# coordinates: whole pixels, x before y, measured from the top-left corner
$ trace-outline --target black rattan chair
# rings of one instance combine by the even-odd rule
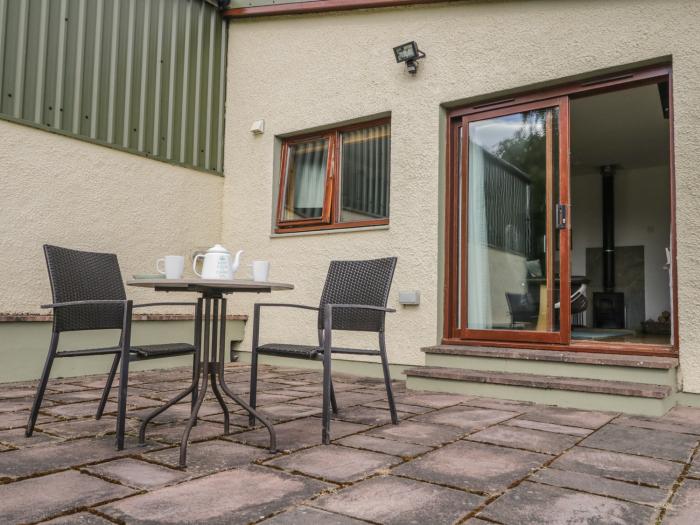
[[[124,439],[129,361],[144,360],[190,354],[194,354],[192,393],[193,403],[197,396],[196,380],[199,364],[199,329],[195,326],[195,344],[179,343],[131,346],[130,341],[132,308],[161,305],[195,305],[197,309],[202,308],[199,303],[170,302],[135,305],[127,299],[117,258],[114,254],[78,251],[44,244],[44,249],[52,291],[53,303],[41,307],[52,308],[54,312],[52,334],[48,355],[39,383],[26,430],[27,438],[32,435],[52,367],[55,358],[102,355],[114,354],[114,358],[95,418],[100,419],[104,410],[118,366],[121,360],[116,444],[119,450],[123,449]],[[92,349],[57,351],[60,333],[70,331],[98,330],[103,329],[121,329],[118,346]]]
[[[322,443],[330,444],[330,410],[337,414],[337,407],[331,379],[331,354],[351,354],[379,356],[381,360],[392,423],[399,424],[393,396],[385,343],[385,314],[394,310],[386,307],[397,259],[393,257],[366,261],[331,261],[319,307],[290,304],[255,303],[253,333],[250,394],[250,406],[256,408],[256,398],[258,354],[318,360],[323,360],[323,404]],[[298,308],[318,311],[317,329],[319,346],[275,343],[259,345],[260,311],[262,307],[283,307]],[[332,330],[378,332],[379,350],[332,347]],[[249,424],[254,425],[254,419],[250,418]]]

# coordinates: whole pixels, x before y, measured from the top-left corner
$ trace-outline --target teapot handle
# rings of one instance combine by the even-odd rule
[[[202,254],[198,254],[194,257],[193,262],[193,264],[192,268],[194,273],[201,278],[202,276],[196,269],[196,265],[198,258],[202,258],[205,256]]]

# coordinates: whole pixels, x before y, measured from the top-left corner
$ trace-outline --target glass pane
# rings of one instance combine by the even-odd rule
[[[390,136],[390,124],[383,125],[341,133],[341,179],[342,183],[341,204],[341,222],[348,222],[383,218],[387,218],[389,213]]]
[[[467,257],[467,320],[469,328],[550,331],[555,329],[553,295],[548,288],[548,270],[553,272],[555,252],[553,224],[553,206],[556,193],[555,182],[558,178],[558,163],[555,156],[558,142],[557,109],[543,109],[530,111],[469,123],[467,218],[468,222]]]
[[[285,180],[286,184],[283,197],[282,221],[322,218],[324,201],[328,156],[328,139],[324,138],[290,145],[288,151],[287,168]]]

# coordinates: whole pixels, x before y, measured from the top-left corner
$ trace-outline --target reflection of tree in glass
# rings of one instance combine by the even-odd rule
[[[538,240],[543,238],[546,232],[546,120],[547,112],[553,111],[552,126],[552,144],[556,145],[558,141],[558,125],[557,110],[541,109],[521,113],[522,123],[511,137],[501,140],[495,149],[495,155],[507,162],[517,167],[529,176],[531,180],[531,187],[529,208],[530,214],[526,219],[529,223],[528,229],[531,236],[528,243],[529,247],[529,258],[542,258],[543,247]],[[554,147],[555,160],[552,161],[555,168],[559,165],[555,158],[559,148]]]

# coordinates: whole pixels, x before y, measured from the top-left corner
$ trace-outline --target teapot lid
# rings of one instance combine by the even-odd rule
[[[219,244],[215,244],[214,246],[209,249],[208,249],[206,253],[221,253],[230,254],[230,253],[226,248]]]

